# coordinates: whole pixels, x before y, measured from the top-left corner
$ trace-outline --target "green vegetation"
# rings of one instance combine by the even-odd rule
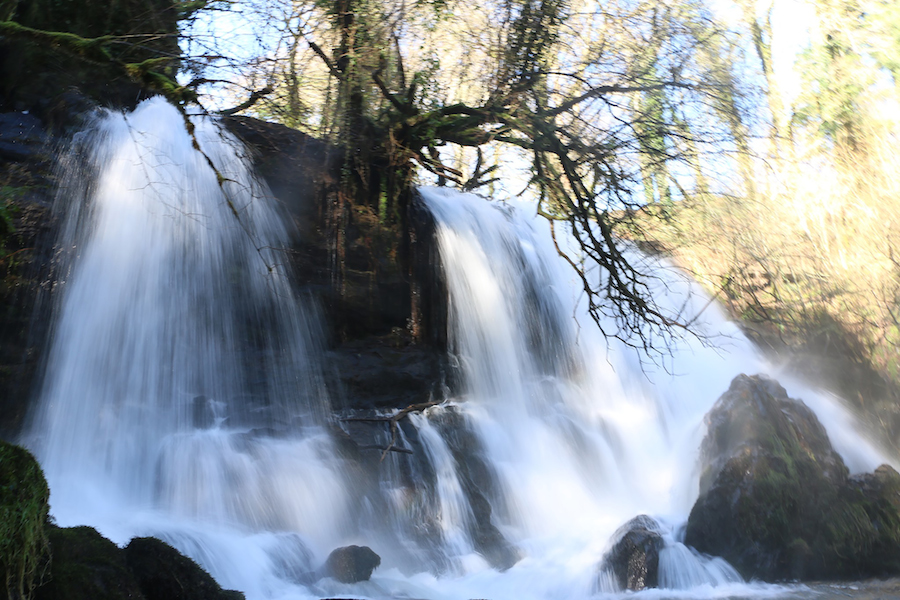
[[[802,85],[790,96],[773,76],[771,14],[774,3],[764,2],[769,12],[745,12],[744,36],[757,42],[757,54],[766,82],[763,108],[770,112],[765,138],[757,140],[750,168],[724,191],[694,190],[673,208],[667,221],[644,219],[643,239],[665,248],[728,306],[756,340],[857,405],[887,444],[900,451],[900,231],[895,215],[900,214],[900,157],[895,150],[900,128],[896,108],[900,102],[900,88],[894,61],[900,54],[896,3],[815,1],[815,20],[808,47],[795,58]]]
[[[725,30],[704,0],[674,3],[655,0],[595,3],[578,0],[518,0],[474,6],[459,0],[408,3],[398,0],[248,1],[240,7],[243,27],[258,23],[255,39],[264,45],[251,60],[193,62],[199,73],[228,73],[212,90],[234,96],[267,89],[248,110],[307,131],[344,149],[332,222],[343,224],[356,208],[367,208],[383,226],[405,232],[409,184],[426,181],[471,190],[495,184],[506,157],[528,168],[525,184],[543,216],[575,233],[581,250],[563,254],[582,281],[592,314],[605,333],[651,351],[664,350],[669,335],[685,327],[684,316],[664,308],[649,294],[648,274],[626,254],[620,233],[641,225],[636,213],[666,214],[667,206],[683,196],[684,178],[705,181],[709,173],[697,158],[715,144],[745,149],[742,98],[729,56],[734,52]],[[202,30],[189,30],[188,54],[228,55],[227,49],[204,38]],[[599,264],[611,276],[599,281],[584,270],[585,257]]]
[[[49,490],[39,464],[27,450],[0,440],[0,567],[4,574],[5,593],[9,599],[30,599],[35,586],[39,584],[48,565],[50,548],[45,528],[48,516]]]

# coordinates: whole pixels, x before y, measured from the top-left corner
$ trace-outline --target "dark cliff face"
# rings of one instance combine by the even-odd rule
[[[56,185],[53,160],[55,139],[46,133],[43,122],[33,115],[20,113],[0,113],[0,438],[13,439],[24,422],[49,320],[49,305],[40,302],[42,289],[49,285],[48,266],[51,262],[53,221],[50,209]]]
[[[328,348],[326,359],[338,409],[363,409],[401,407],[428,400],[442,383],[446,340],[446,293],[443,287],[431,216],[421,204],[412,201],[407,225],[385,225],[368,207],[340,201],[334,173],[340,157],[335,149],[296,130],[244,117],[225,118],[225,125],[244,142],[258,174],[284,208],[295,233],[286,257],[301,291],[312,297],[322,312]],[[57,150],[65,146],[65,134],[52,135],[44,120],[31,113],[0,113],[0,192],[2,199],[0,279],[0,436],[13,439],[24,424],[49,330],[54,228],[51,207],[56,191],[55,166]],[[74,124],[79,118],[71,115],[64,120]]]
[[[315,299],[323,314],[328,345],[326,360],[338,391],[334,400],[338,409],[400,408],[428,400],[443,381],[443,353],[446,348],[446,296],[434,235],[434,221],[415,195],[401,224],[380,219],[369,203],[359,204],[341,197],[337,186],[342,151],[288,127],[245,117],[224,118],[225,126],[247,146],[256,171],[292,219],[295,234],[288,256],[298,286]]]
[[[426,400],[441,382],[446,335],[446,302],[430,214],[406,191],[402,218],[379,216],[378,198],[341,196],[339,182],[343,151],[288,127],[244,117],[228,117],[222,123],[245,144],[258,174],[281,204],[296,233],[285,254],[300,289],[313,298],[322,313],[328,346],[327,363],[338,406],[343,409],[401,407]],[[0,307],[0,436],[13,439],[23,426],[49,332],[54,233],[52,206],[56,193],[56,160],[68,137],[78,131],[98,107],[128,110],[152,93],[124,75],[122,65],[160,56],[172,56],[171,62],[159,68],[169,73],[178,66],[178,13],[172,0],[101,0],[87,4],[79,0],[7,0],[0,2],[0,13],[27,27],[54,32],[70,32],[85,38],[153,32],[157,34],[136,45],[111,48],[114,61],[108,64],[84,60],[68,52],[19,39],[0,38]]]

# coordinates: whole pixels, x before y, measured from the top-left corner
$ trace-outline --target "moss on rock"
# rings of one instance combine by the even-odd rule
[[[145,597],[127,564],[121,549],[111,541],[105,538],[92,527],[85,526],[66,528],[51,526],[49,530],[49,539],[52,552],[52,560],[47,581],[35,590],[35,600],[143,600]]]
[[[49,557],[49,547],[45,528],[49,507],[49,490],[41,469],[34,457],[25,449],[0,440],[0,567],[4,573],[6,594],[10,598],[30,598],[35,586],[40,580]]]
[[[850,477],[842,459],[834,451],[825,432],[815,415],[800,401],[790,399],[782,387],[770,379],[740,375],[707,415],[709,429],[701,450],[705,464],[701,484],[701,494],[690,515],[684,541],[702,552],[720,556],[731,562],[744,577],[768,581],[826,579],[852,579],[876,576],[900,575],[900,476],[888,466],[882,466],[873,474]]]
[[[90,2],[79,0],[20,0],[0,5],[0,12],[8,17],[0,20],[0,110],[32,110],[53,122],[71,117],[67,113],[82,110],[84,102],[130,108],[139,100],[155,92],[167,94],[180,91],[174,81],[181,55],[178,43],[178,21],[184,14],[175,0],[97,0]]]

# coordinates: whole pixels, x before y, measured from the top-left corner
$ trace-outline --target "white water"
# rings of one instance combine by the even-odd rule
[[[698,324],[719,336],[720,351],[687,340],[673,348],[672,375],[601,337],[583,313],[569,267],[556,256],[544,222],[449,190],[421,190],[438,223],[438,241],[450,292],[451,344],[463,384],[458,398],[409,420],[421,451],[413,457],[390,455],[368,483],[357,466],[339,458],[324,429],[331,410],[319,366],[315,312],[293,294],[276,249],[288,242],[282,217],[240,157],[240,146],[208,120],[196,119],[198,142],[226,179],[221,187],[203,156],[193,150],[179,113],[155,99],[128,116],[106,115],[70,158],[98,175],[89,186],[81,169],[70,169],[69,189],[62,192],[65,256],[52,346],[30,444],[42,462],[52,490],[51,508],[60,525],[91,524],[120,544],[137,535],[159,535],[202,563],[224,586],[244,590],[250,598],[307,598],[346,594],[369,597],[567,599],[611,594],[597,567],[614,531],[636,514],[649,514],[669,528],[684,522],[697,493],[696,453],[703,435],[702,418],[737,373],[769,371],[748,342],[711,305]],[[668,532],[660,567],[666,597],[775,596],[784,589],[742,584],[728,565],[699,557]],[[472,534],[477,519],[466,490],[458,452],[463,433],[473,462],[479,455],[495,525],[524,558],[504,573],[490,568]],[[853,427],[851,418],[831,400],[782,378],[790,394],[813,405],[852,470],[870,470],[885,460]],[[351,543],[370,545],[384,560],[370,582],[350,586],[309,575],[332,548]],[[671,292],[661,300],[697,313],[707,301],[678,275],[663,275]]]

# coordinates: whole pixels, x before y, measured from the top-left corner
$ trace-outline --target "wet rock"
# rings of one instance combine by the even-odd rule
[[[360,546],[352,545],[333,550],[320,570],[322,576],[331,577],[343,583],[355,583],[369,580],[374,569],[380,565],[382,559],[367,546]]]
[[[297,233],[291,244],[290,263],[296,282],[317,299],[333,337],[331,341],[341,355],[335,358],[352,368],[354,354],[364,354],[347,345],[357,340],[408,337],[405,343],[446,351],[446,296],[434,234],[434,221],[413,190],[408,191],[408,207],[390,219],[379,213],[377,196],[349,199],[338,193],[344,150],[287,127],[246,117],[223,118],[226,127],[245,143],[255,163],[255,169],[291,216]],[[364,380],[371,378],[368,359],[363,361],[359,386],[349,381],[348,396],[359,406],[365,400],[354,401],[354,387],[368,395]],[[413,385],[420,386],[420,376],[401,366],[397,373]],[[405,388],[399,380],[391,389],[402,394]],[[377,178],[381,167],[372,164],[371,171]],[[403,408],[405,398],[391,405]],[[369,189],[382,189],[376,184]]]
[[[223,590],[213,578],[193,560],[183,555],[170,545],[156,538],[133,538],[124,551],[125,559],[147,600],[237,600],[245,598],[242,593],[231,590]]]
[[[501,571],[508,570],[522,558],[522,551],[505,538],[493,522],[494,507],[492,500],[502,507],[502,495],[496,484],[495,475],[484,457],[484,450],[479,440],[470,427],[464,415],[451,408],[445,408],[435,415],[435,422],[450,450],[456,463],[458,477],[473,517],[469,525],[469,534],[474,543],[475,549],[494,568]]]
[[[659,524],[653,519],[645,515],[639,515],[622,526],[613,536],[613,546],[604,556],[601,562],[601,571],[608,572],[621,590],[639,591],[645,589],[658,587],[659,573],[659,554],[664,546],[664,541],[660,533]]]
[[[46,523],[49,507],[49,489],[39,464],[29,451],[21,447],[0,440],[0,572],[5,578],[5,588],[11,599],[27,592],[39,577],[40,570],[50,556],[46,532]]]
[[[35,589],[34,600],[143,600],[147,598],[127,564],[122,550],[112,542],[102,536],[93,528],[85,526],[70,528],[62,528],[51,526],[48,531],[52,557],[47,575],[42,585]]]
[[[410,405],[426,402],[432,397],[438,397],[440,392],[438,387],[442,379],[445,355],[433,349],[411,344],[403,331],[393,335],[374,337],[346,343],[327,354],[327,361],[344,392],[341,402],[343,409],[404,408]]]
[[[20,162],[38,160],[44,157],[49,139],[44,132],[41,120],[30,114],[19,112],[11,113],[0,113],[0,160],[15,161]]]
[[[779,383],[764,377],[739,375],[707,416],[708,432],[701,449],[702,468],[701,493],[689,516],[684,542],[705,553],[723,557],[745,577],[771,581],[825,579],[853,579],[900,574],[900,477],[889,467],[880,467],[875,474],[851,477],[840,456],[835,453],[819,420],[801,401],[790,399]]]

